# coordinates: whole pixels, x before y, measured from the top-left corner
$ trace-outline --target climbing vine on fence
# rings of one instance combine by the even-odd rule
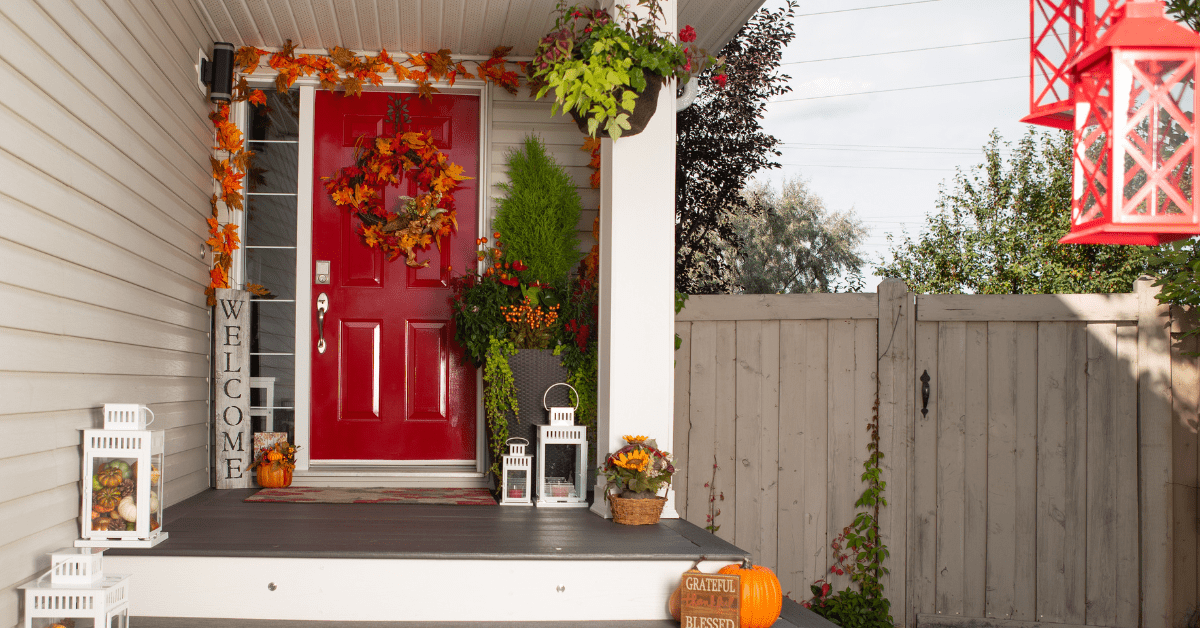
[[[804,602],[804,606],[845,628],[892,628],[893,622],[890,612],[890,601],[884,597],[882,578],[890,570],[883,564],[890,554],[880,535],[879,518],[880,508],[888,504],[884,494],[886,486],[881,474],[881,461],[884,456],[880,449],[879,422],[880,400],[877,380],[873,416],[867,427],[870,437],[868,444],[868,454],[861,479],[867,486],[855,505],[860,510],[851,524],[842,529],[831,544],[833,559],[828,574],[811,585],[812,598]],[[839,592],[833,593],[831,575],[848,576],[852,585]]]

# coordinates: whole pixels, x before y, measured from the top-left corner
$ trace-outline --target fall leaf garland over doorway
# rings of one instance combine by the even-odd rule
[[[506,57],[512,47],[497,47],[489,59],[476,63],[476,74],[469,73],[462,62],[454,62],[448,49],[432,53],[408,54],[406,59],[395,60],[384,50],[373,56],[358,56],[342,47],[331,48],[328,55],[295,54],[295,46],[289,39],[282,49],[272,52],[253,47],[241,47],[235,55],[235,69],[242,72],[233,92],[235,102],[247,101],[257,106],[265,104],[265,95],[259,90],[250,88],[245,77],[258,70],[261,56],[271,54],[267,65],[276,72],[276,90],[283,94],[302,76],[318,75],[322,90],[343,89],[347,95],[360,95],[365,84],[383,85],[383,73],[390,71],[401,81],[415,81],[420,97],[430,98],[438,91],[433,82],[443,82],[452,87],[457,79],[477,79],[498,85],[513,94],[517,93],[518,74],[508,68]],[[229,272],[233,252],[239,248],[240,240],[235,222],[220,223],[219,207],[222,202],[229,211],[243,209],[242,184],[254,152],[245,150],[241,131],[229,119],[229,105],[221,103],[209,116],[216,128],[216,151],[223,153],[224,159],[210,157],[213,178],[220,184],[220,192],[213,195],[208,241],[213,250],[213,265],[206,293],[209,306],[215,305],[215,288],[229,288]],[[359,152],[359,157],[376,155],[375,163],[382,165],[391,158],[407,159],[417,167],[439,166],[428,171],[430,195],[425,204],[444,204],[450,190],[462,179],[461,170],[428,151],[431,142],[416,137],[404,138],[398,133],[396,138],[382,138],[389,146],[378,144]],[[394,259],[401,251],[400,239],[375,238],[374,243],[364,231],[364,241],[370,246],[380,246]],[[452,224],[453,214],[437,213],[443,219],[431,221],[432,234],[445,231],[447,218]],[[359,213],[367,205],[349,203],[351,210]],[[397,216],[371,212],[389,222]],[[260,286],[250,285],[248,289],[261,294],[266,291]],[[414,257],[409,248],[402,246],[410,262]],[[367,200],[354,189],[355,200]],[[444,193],[446,198],[431,198]]]

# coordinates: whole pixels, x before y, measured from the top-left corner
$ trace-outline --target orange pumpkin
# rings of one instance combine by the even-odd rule
[[[720,569],[718,573],[739,575],[741,584],[740,605],[740,628],[767,628],[773,625],[779,617],[782,607],[782,591],[778,578],[770,569],[760,565],[753,565],[747,560],[740,564],[728,565]]]
[[[122,498],[119,488],[115,487],[106,487],[94,493],[92,511],[103,513],[108,513],[114,510]]]
[[[108,465],[99,470],[95,475],[99,484],[105,487],[111,487],[120,485],[125,479],[121,470],[118,466],[112,465]]]
[[[266,488],[278,488],[291,486],[292,478],[292,470],[288,469],[282,465],[276,465],[264,464],[257,467],[257,481],[260,486]]]

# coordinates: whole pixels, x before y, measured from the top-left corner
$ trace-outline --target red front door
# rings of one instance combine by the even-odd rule
[[[479,158],[479,98],[475,96],[434,94],[432,103],[411,93],[366,92],[356,98],[320,90],[316,92],[312,247],[314,264],[329,261],[329,283],[323,284],[313,272],[312,304],[311,456],[313,460],[411,461],[475,460],[476,452],[476,370],[464,364],[450,334],[448,267],[467,263],[475,252]],[[377,248],[368,248],[354,231],[359,219],[333,204],[321,180],[354,163],[354,145],[360,136],[394,135],[396,122],[406,130],[429,132],[439,148],[470,177],[454,193],[459,231],[417,257],[430,263],[423,269],[408,267],[402,258],[389,262]],[[391,208],[397,196],[416,196],[416,183],[407,178],[399,186],[386,189],[385,207]],[[322,330],[318,326],[317,301],[324,294],[328,304]],[[319,335],[327,342],[323,353],[317,351]]]

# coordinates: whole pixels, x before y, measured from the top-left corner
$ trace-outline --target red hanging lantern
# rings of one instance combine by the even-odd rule
[[[1194,202],[1197,190],[1193,174],[1197,153],[1197,132],[1194,114],[1198,104],[1195,89],[1196,68],[1200,55],[1200,36],[1166,18],[1162,0],[1130,0],[1114,12],[1115,22],[1073,60],[1068,71],[1074,75],[1074,185],[1070,233],[1059,242],[1087,244],[1131,244],[1152,245],[1200,234],[1200,215]]]
[[[1030,113],[1021,121],[1063,129],[1072,129],[1074,125],[1074,104],[1072,91],[1075,81],[1071,62],[1091,43],[1100,38],[1113,22],[1124,0],[1030,0]]]

